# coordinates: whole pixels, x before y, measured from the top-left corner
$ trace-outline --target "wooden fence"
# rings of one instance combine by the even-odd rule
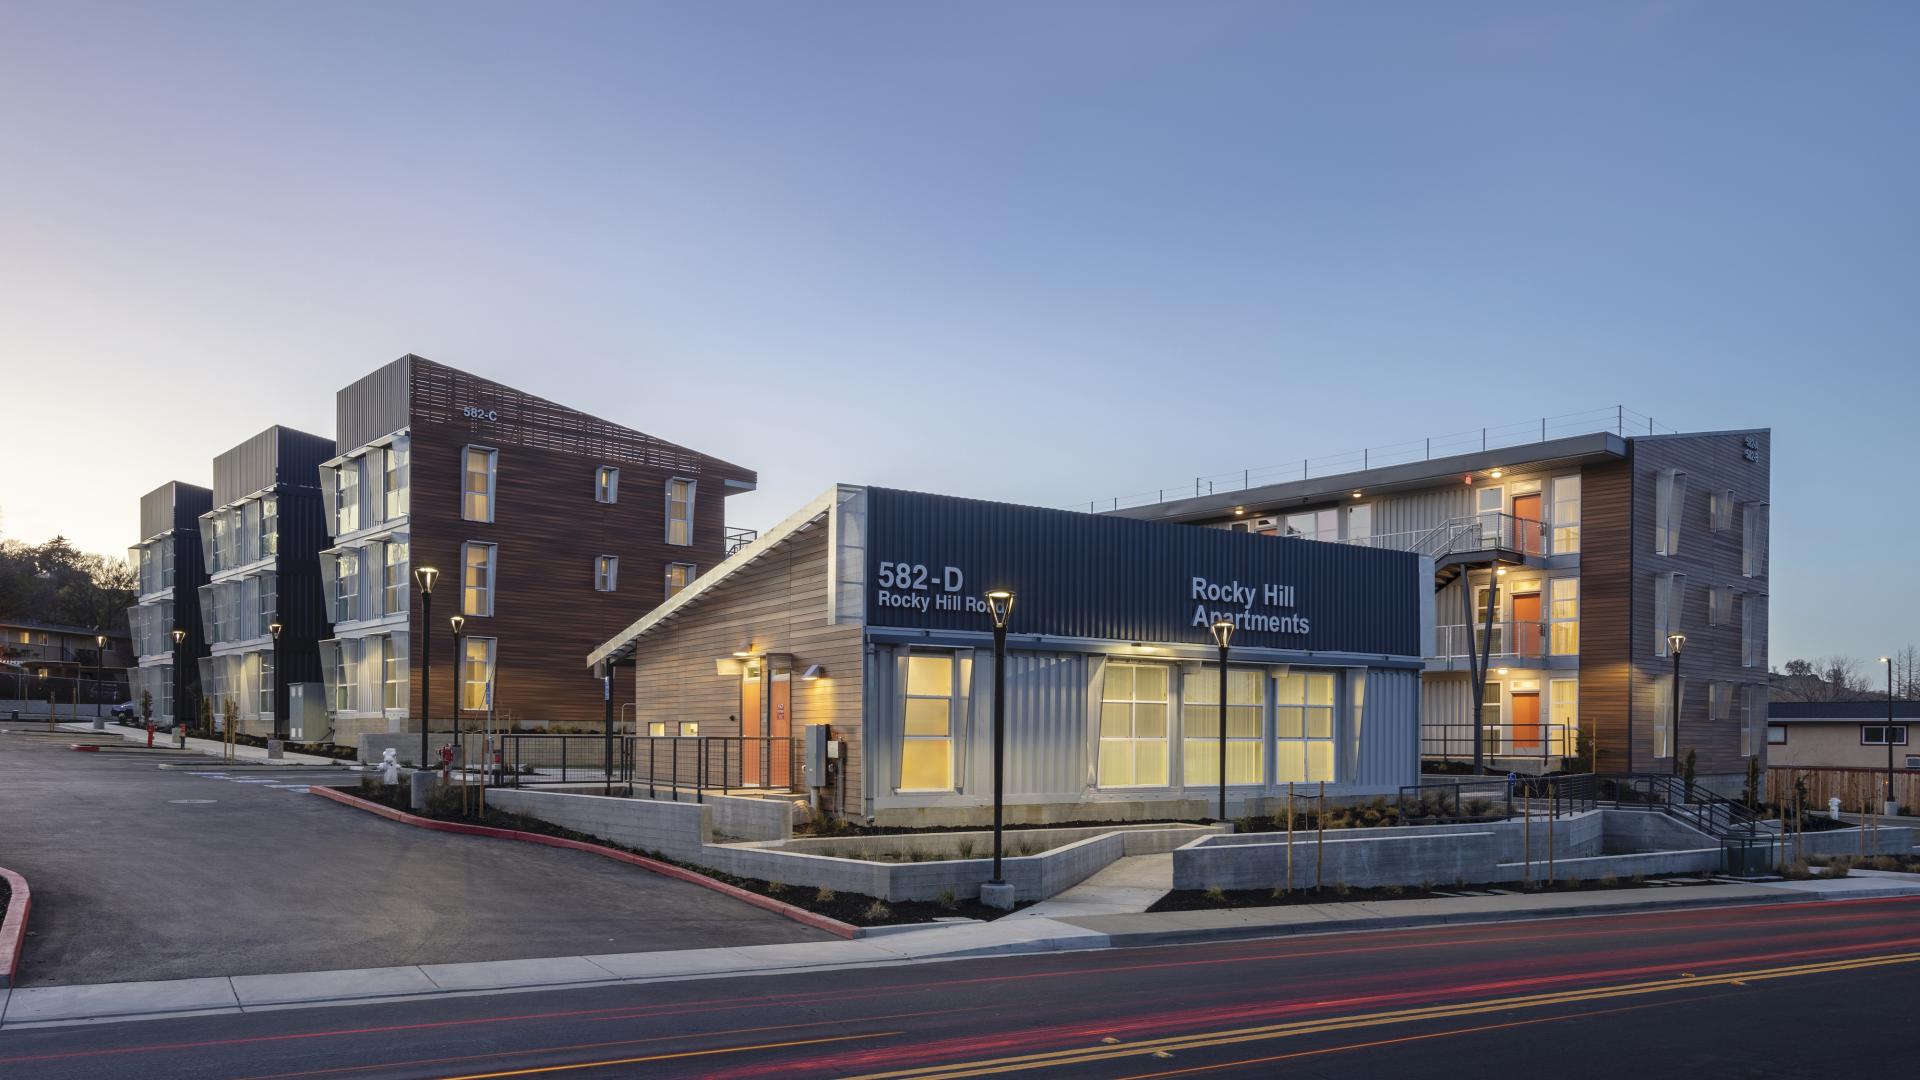
[[[1765,783],[1767,801],[1776,805],[1783,805],[1792,801],[1796,780],[1804,784],[1810,806],[1816,810],[1824,810],[1830,797],[1839,796],[1843,810],[1849,812],[1878,811],[1885,796],[1888,770],[1852,767],[1813,768],[1769,767]],[[1894,769],[1893,774],[1893,794],[1900,806],[1909,812],[1920,810],[1920,769]]]

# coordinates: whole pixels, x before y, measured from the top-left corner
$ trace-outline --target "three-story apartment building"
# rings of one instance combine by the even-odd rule
[[[1625,410],[1609,410],[1606,419],[1567,434],[1542,421],[1539,438],[1517,445],[1432,454],[1400,445],[1383,465],[1373,452],[1352,455],[1359,466],[1317,475],[1309,462],[1295,467],[1302,478],[1243,485],[1111,512],[1142,518],[1203,524],[1273,537],[1282,542],[1325,541],[1414,551],[1434,559],[1432,644],[1428,645],[1422,696],[1422,751],[1430,766],[1475,762],[1497,771],[1541,772],[1580,762],[1604,772],[1675,770],[1692,750],[1699,776],[1737,788],[1749,758],[1765,759],[1766,627],[1770,432],[1762,430],[1637,435]],[[1675,690],[1672,643],[1680,646],[1680,684]],[[1675,692],[1679,695],[1679,730],[1673,726]]]
[[[755,488],[753,471],[438,363],[409,354],[358,380],[337,394],[337,454],[319,468],[330,544],[320,555],[324,600],[334,632],[320,647],[334,741],[351,744],[361,735],[387,733],[451,730],[456,704],[470,727],[491,707],[497,724],[527,728],[600,724],[605,709],[601,684],[581,676],[575,661],[629,622],[635,607],[650,608],[676,593],[727,554],[724,497]],[[416,573],[420,567],[437,571],[429,626]],[[432,702],[422,700],[426,634],[431,634]],[[457,658],[450,619],[464,619]]]
[[[215,719],[223,721],[228,701],[234,704],[242,732],[308,738],[305,730],[289,730],[288,687],[297,683],[320,684],[318,641],[329,636],[329,625],[321,604],[318,552],[327,545],[319,486],[319,464],[333,457],[333,440],[275,425],[213,459],[212,508],[197,519],[208,582],[198,590],[198,604],[209,652],[199,660],[201,689],[212,700]]]
[[[140,542],[129,549],[128,558],[138,571],[138,600],[127,612],[136,666],[128,670],[131,699],[139,703],[143,692],[152,694],[154,720],[170,723],[177,717],[196,721],[200,690],[199,659],[206,653],[197,594],[207,580],[196,519],[211,508],[211,490],[176,481],[164,484],[141,497],[140,510]]]

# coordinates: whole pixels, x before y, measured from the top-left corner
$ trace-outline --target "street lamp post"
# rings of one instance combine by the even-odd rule
[[[97,717],[99,715],[98,700],[100,694],[99,687],[104,681],[104,659],[107,637],[102,633],[96,635],[96,688],[94,693]]]
[[[998,589],[985,593],[994,632],[993,746],[993,865],[991,885],[998,886],[1004,885],[1002,873],[1003,839],[1003,778],[1006,736],[1005,699],[1005,673],[1007,628],[1014,602],[1014,595],[1010,590]]]
[[[1895,712],[1894,705],[1894,678],[1892,657],[1880,657],[1887,670],[1887,722],[1884,732],[1887,754],[1886,786],[1884,811],[1887,816],[1895,816],[1898,812],[1898,807],[1894,792],[1894,749],[1893,724]]]
[[[464,617],[456,614],[450,618],[454,647],[455,676],[454,683],[453,727],[455,754],[459,755],[460,747],[462,698],[462,666],[463,662],[462,645]]]
[[[1222,618],[1215,621],[1211,626],[1211,631],[1219,650],[1219,730],[1218,735],[1219,801],[1217,821],[1227,821],[1226,797],[1227,781],[1228,665],[1230,641],[1234,631],[1234,623],[1229,619]]]
[[[1670,654],[1672,658],[1672,681],[1670,689],[1670,734],[1673,765],[1672,772],[1677,775],[1681,770],[1680,737],[1680,720],[1681,686],[1680,665],[1681,655],[1686,639],[1684,634],[1674,633],[1668,636]]]
[[[272,638],[273,688],[270,703],[273,710],[273,739],[285,741],[288,737],[289,727],[286,721],[286,708],[280,704],[282,686],[284,679],[281,663],[280,642],[284,626],[276,617],[269,627]]]
[[[174,675],[170,706],[175,722],[176,730],[183,724],[185,718],[180,715],[184,691],[181,656],[186,636],[185,629],[177,626],[170,632],[174,643],[173,658]],[[149,723],[149,744],[151,744],[151,724]]]
[[[414,576],[421,595],[423,612],[422,659],[422,692],[420,705],[421,751],[418,767],[423,770],[429,769],[429,736],[431,652],[431,596],[439,571],[431,566],[421,566],[414,569]]]

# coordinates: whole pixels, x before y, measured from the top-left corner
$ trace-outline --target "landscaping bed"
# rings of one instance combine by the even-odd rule
[[[921,827],[860,825],[833,818],[821,818],[795,824],[792,835],[797,838],[824,838],[979,832],[984,830],[978,825],[925,826]],[[1212,823],[1210,819],[1147,819],[1119,821],[1085,820],[1041,823],[1003,824],[1003,832],[1037,830],[1159,825],[1206,825]]]
[[[1656,885],[1639,876],[1623,879],[1568,880],[1490,885],[1350,888],[1342,886],[1329,886],[1317,889],[1297,889],[1287,892],[1277,889],[1221,890],[1176,890],[1165,895],[1149,908],[1149,912],[1190,911],[1259,907],[1445,898],[1457,897],[1465,893],[1503,892],[1517,894],[1593,892],[1627,889],[1672,888],[1677,886]],[[1660,881],[1686,881],[1706,883],[1715,876],[1706,874],[1669,874],[1653,879]]]
[[[364,776],[359,786],[334,788],[343,793],[423,818],[551,836],[652,859],[767,898],[859,927],[929,923],[943,919],[993,920],[1009,913],[980,903],[977,899],[950,897],[944,900],[885,902],[874,897],[738,877],[653,852],[628,847],[535,818],[488,808],[483,814],[462,810],[459,786],[438,786],[425,808],[411,809],[409,789],[403,785],[386,785]],[[469,799],[479,789],[469,788]]]

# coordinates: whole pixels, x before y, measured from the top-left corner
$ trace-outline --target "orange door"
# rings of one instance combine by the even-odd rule
[[[740,725],[741,741],[741,786],[757,786],[765,783],[763,747],[760,737],[763,733],[762,685],[758,665],[749,665],[742,677]]]
[[[1535,692],[1516,692],[1510,695],[1510,750],[1515,753],[1536,752],[1541,748],[1541,729],[1539,715],[1539,694]]]
[[[1537,555],[1544,553],[1544,536],[1541,524],[1541,511],[1542,497],[1538,492],[1522,495],[1515,495],[1512,500],[1512,514],[1515,520],[1514,526],[1517,534],[1513,539],[1513,547],[1524,554]]]
[[[1514,627],[1515,655],[1521,657],[1538,657],[1542,655],[1544,635],[1541,621],[1541,596],[1537,593],[1515,595],[1511,602]]]
[[[791,769],[793,755],[789,738],[791,734],[791,673],[782,672],[773,675],[770,684],[769,735],[768,754],[770,765],[768,786],[778,788],[791,788]]]

